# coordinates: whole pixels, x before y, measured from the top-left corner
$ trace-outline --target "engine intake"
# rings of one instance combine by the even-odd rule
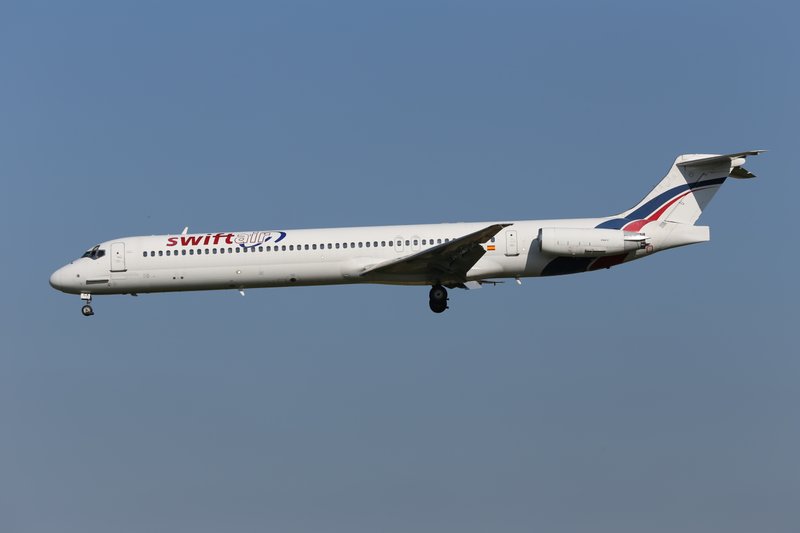
[[[598,257],[626,253],[645,248],[647,244],[647,237],[642,233],[614,229],[592,228],[540,228],[538,236],[540,249],[543,253],[561,256],[588,257]]]

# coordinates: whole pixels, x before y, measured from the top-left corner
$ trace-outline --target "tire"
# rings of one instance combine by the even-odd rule
[[[432,302],[447,302],[447,292],[445,288],[440,286],[435,286],[430,290],[429,297]]]
[[[444,312],[447,308],[446,301],[442,301],[430,300],[429,304],[431,311],[438,314]]]

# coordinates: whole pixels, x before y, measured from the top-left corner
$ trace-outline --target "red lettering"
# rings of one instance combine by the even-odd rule
[[[223,235],[220,233],[218,233],[213,236],[214,240],[213,241],[214,246],[215,245],[219,244],[219,240]]]
[[[208,245],[210,240],[210,235],[206,235],[203,243],[204,245]]]
[[[232,239],[233,241],[234,236],[232,233],[228,233],[230,234],[225,235],[226,240],[226,244],[232,244]]]
[[[168,240],[167,246],[176,246],[178,238],[176,237],[169,237]]]
[[[199,245],[202,239],[202,236],[181,236],[181,246],[187,246],[189,245],[194,246]]]

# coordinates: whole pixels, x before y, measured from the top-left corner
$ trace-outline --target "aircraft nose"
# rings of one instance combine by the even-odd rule
[[[57,270],[51,274],[49,281],[50,285],[55,289],[59,290],[63,292],[67,290],[67,278],[66,267],[62,267]]]

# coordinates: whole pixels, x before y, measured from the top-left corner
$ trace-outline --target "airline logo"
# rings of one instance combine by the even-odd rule
[[[222,244],[235,244],[244,248],[251,248],[269,242],[277,243],[281,241],[286,237],[287,233],[283,231],[259,231],[247,233],[222,233],[199,235],[181,235],[167,238],[167,247],[177,246],[182,247],[215,245]]]
[[[656,196],[628,214],[627,218],[611,219],[596,226],[597,228],[620,229],[627,231],[638,231],[648,223],[659,220],[669,208],[687,196],[696,192],[710,188],[718,187],[727,179],[723,177],[678,186]]]

